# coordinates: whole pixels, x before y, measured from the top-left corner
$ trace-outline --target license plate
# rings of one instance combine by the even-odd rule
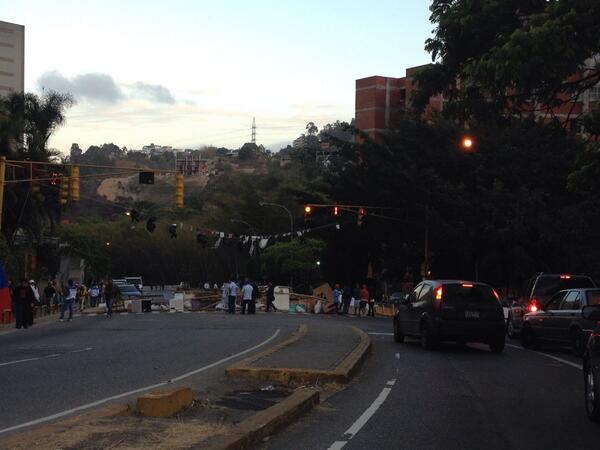
[[[477,311],[465,311],[465,318],[479,318],[479,312]]]

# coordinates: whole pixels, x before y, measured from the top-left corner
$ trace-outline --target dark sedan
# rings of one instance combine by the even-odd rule
[[[586,305],[600,305],[600,289],[567,289],[554,294],[546,304],[540,310],[526,314],[524,318],[521,334],[522,345],[527,348],[536,346],[542,343],[570,344],[575,355],[582,355],[589,336],[596,323],[583,317],[582,310]]]
[[[583,307],[583,315],[586,320],[595,323],[595,327],[590,335],[584,357],[584,362],[583,367],[584,371],[585,393],[585,403],[588,416],[593,422],[600,422],[600,305]]]

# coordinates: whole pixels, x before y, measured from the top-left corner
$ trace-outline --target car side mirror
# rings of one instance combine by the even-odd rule
[[[600,305],[593,305],[589,306],[585,306],[582,311],[583,318],[587,320],[598,321],[600,321]]]

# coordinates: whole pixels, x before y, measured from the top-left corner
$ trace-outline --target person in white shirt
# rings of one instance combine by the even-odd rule
[[[229,314],[235,314],[236,302],[237,294],[239,289],[232,276],[230,283],[229,282],[228,305],[228,310]]]
[[[222,306],[224,310],[228,309],[229,291],[229,283],[225,282],[224,282],[222,286]]]
[[[252,295],[253,291],[253,287],[248,279],[246,279],[244,284],[242,288],[242,309],[241,314],[245,314],[247,308],[249,315],[252,309],[251,304],[253,301],[253,297]]]

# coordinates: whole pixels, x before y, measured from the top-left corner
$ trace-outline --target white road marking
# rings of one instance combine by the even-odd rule
[[[67,416],[76,412],[92,408],[106,403],[115,400],[135,394],[164,386],[196,374],[253,351],[267,344],[276,338],[280,332],[278,328],[273,335],[264,341],[250,348],[195,370],[169,380],[150,385],[102,399],[67,410],[63,411],[44,417],[3,429],[0,429],[0,434],[43,423],[56,419]]]
[[[369,335],[374,335],[389,336],[393,336],[393,333],[381,332],[368,332]]]
[[[5,366],[17,364],[25,362],[38,360],[41,358],[37,357],[35,358],[31,358],[13,361],[2,363],[0,363],[0,366]]]
[[[396,379],[392,379],[394,380],[391,380],[387,382],[387,386],[394,386],[396,381]]]
[[[347,443],[347,441],[337,441],[333,443],[327,450],[341,450]]]
[[[378,396],[375,400],[363,413],[350,427],[343,435],[348,436],[351,440],[362,428],[378,410],[386,400],[392,389],[389,387],[385,387]]]
[[[542,352],[531,350],[530,351],[532,352],[560,362],[567,365],[571,366],[580,370],[583,370],[583,366],[580,364],[578,364],[562,358]],[[513,348],[522,350],[526,350],[526,349],[522,347],[507,343],[506,345]]]

